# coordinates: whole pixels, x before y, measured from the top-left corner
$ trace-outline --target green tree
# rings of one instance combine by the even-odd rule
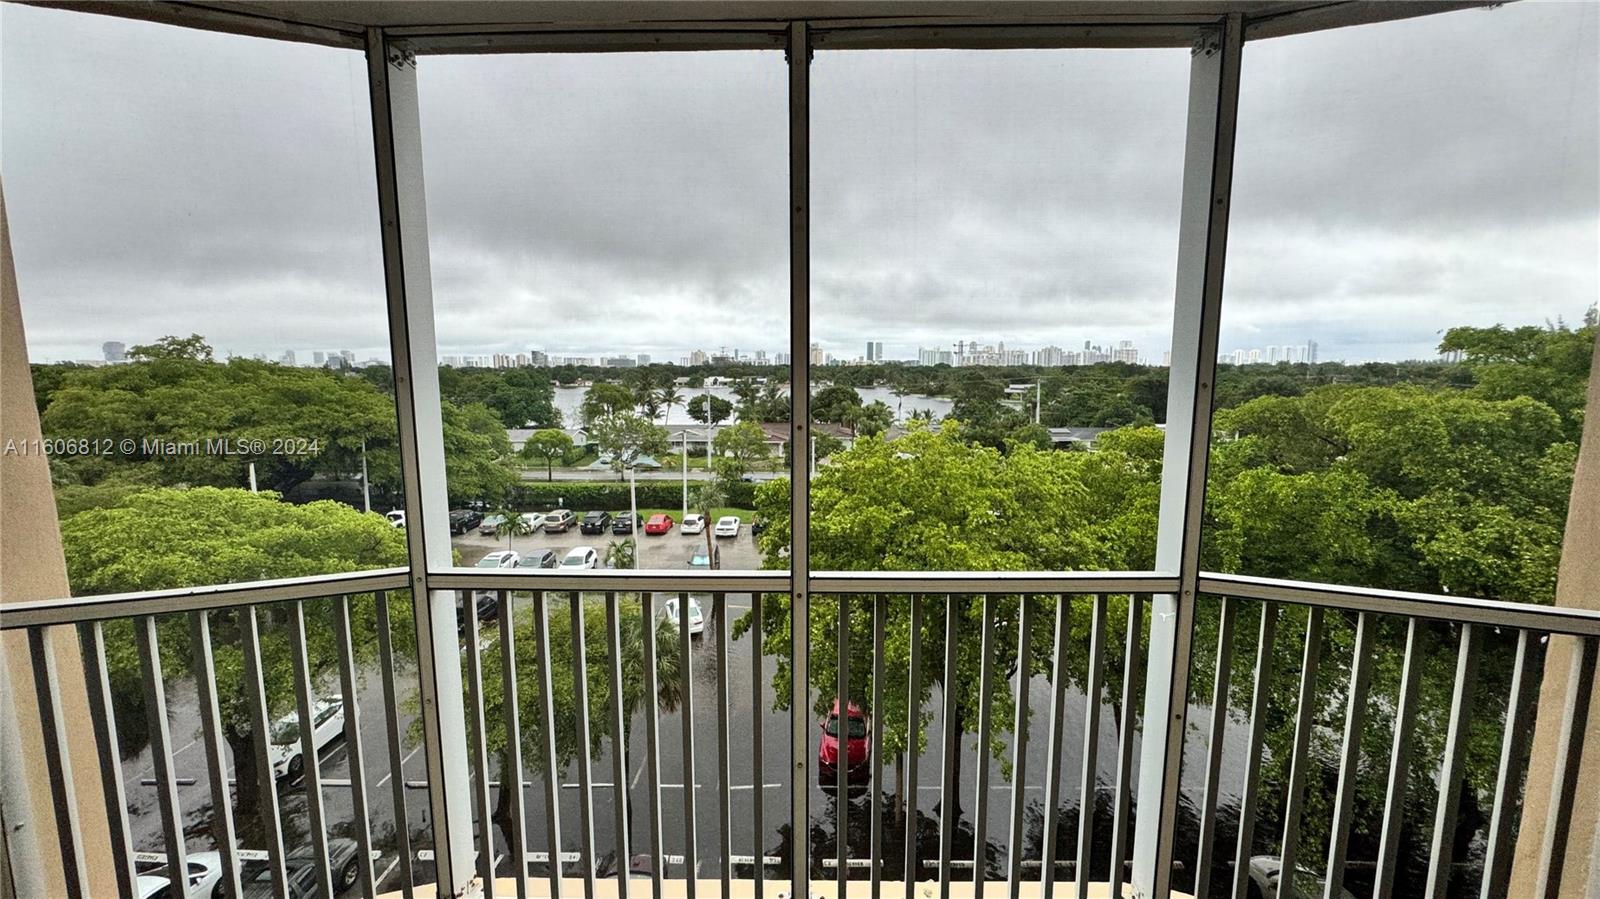
[[[63,521],[62,536],[73,594],[84,595],[188,587],[355,571],[406,564],[405,536],[379,515],[363,513],[333,501],[294,505],[281,502],[275,493],[204,487],[191,489],[157,488],[129,495],[114,506],[87,510]],[[224,733],[242,785],[258,779],[244,675],[239,610],[210,612],[216,679]],[[147,738],[142,682],[130,619],[107,621],[108,662],[125,755],[137,750]],[[287,623],[293,603],[280,603],[258,609],[263,671],[270,715],[276,717],[294,708],[293,666]],[[307,656],[319,690],[335,689],[321,683],[339,659],[331,619],[333,600],[305,601]],[[170,686],[192,671],[193,657],[187,616],[161,616],[156,619],[163,668]],[[375,645],[372,595],[351,596],[354,651],[365,659]],[[391,594],[391,621],[409,637],[412,625],[407,594]],[[243,787],[235,793],[240,815],[254,815],[257,791]]]
[[[863,404],[859,393],[853,388],[842,385],[829,385],[817,391],[811,398],[810,409],[812,420],[833,423],[848,426],[848,420]]]
[[[853,435],[860,436],[874,436],[886,432],[893,423],[893,412],[884,402],[876,400],[871,403],[846,412],[846,426],[850,427]]]
[[[715,464],[719,474],[729,480],[737,480],[768,460],[770,453],[765,432],[760,425],[752,421],[742,421],[720,431],[714,438],[713,449],[716,455]]]
[[[447,488],[452,501],[473,500],[495,502],[501,499],[519,479],[514,454],[504,427],[497,415],[481,403],[460,408],[448,403],[441,403],[446,468]]]
[[[554,392],[547,378],[540,377],[533,369],[519,368],[505,371],[485,400],[486,405],[493,409],[507,428],[557,428],[562,425],[561,414],[554,404]]]
[[[178,338],[174,336],[164,336],[151,344],[134,346],[128,350],[127,355],[130,360],[151,362],[175,360],[197,362],[211,362],[214,358],[212,347],[198,334],[192,334],[187,338]]]
[[[701,393],[689,399],[687,406],[687,411],[693,420],[714,426],[727,419],[732,415],[734,407],[730,401],[714,395]]]
[[[625,412],[632,413],[636,406],[636,399],[633,391],[623,384],[603,383],[592,384],[586,391],[580,407],[580,415],[586,428],[591,428],[599,419]]]
[[[558,460],[567,460],[574,450],[574,442],[564,431],[553,429],[538,430],[530,435],[524,444],[522,454],[526,459],[543,461],[547,469],[547,481],[553,480],[553,465]]]
[[[635,413],[625,412],[608,415],[596,420],[590,428],[589,435],[612,469],[622,478],[624,471],[633,465],[640,456],[663,454],[667,448],[670,437],[666,429]]]
[[[674,383],[669,382],[659,390],[657,398],[663,410],[662,415],[663,424],[670,420],[672,408],[683,401],[683,395]]]

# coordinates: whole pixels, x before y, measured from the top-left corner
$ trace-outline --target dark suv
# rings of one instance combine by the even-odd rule
[[[304,846],[287,853],[284,859],[288,896],[292,899],[324,899],[318,882],[316,861],[311,846]],[[328,842],[329,858],[335,895],[342,895],[355,887],[360,875],[360,863],[356,842],[345,838],[330,838]],[[249,860],[241,863],[240,876],[245,899],[269,899],[274,895],[270,863],[266,861]],[[226,898],[226,891],[219,885],[218,895]]]
[[[483,520],[483,513],[470,509],[456,509],[449,513],[449,526],[451,535],[464,535],[481,524]]]
[[[636,528],[642,529],[644,521],[642,515],[631,519],[627,513],[619,513],[611,526],[611,530],[614,535],[630,535],[635,533]]]
[[[590,511],[585,514],[580,524],[580,533],[587,535],[595,535],[604,534],[609,528],[611,524],[611,516],[608,512],[600,511]]]

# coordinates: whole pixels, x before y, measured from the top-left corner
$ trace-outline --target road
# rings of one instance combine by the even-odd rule
[[[583,482],[610,481],[625,484],[625,480],[618,480],[615,472],[609,469],[571,468],[556,468],[547,473],[544,469],[526,469],[521,472],[521,480],[529,482],[558,481],[578,481]],[[679,482],[683,480],[682,472],[672,470],[638,470],[635,475],[638,481],[662,481]],[[749,473],[746,477],[753,481],[766,481],[786,476],[786,472],[759,471]],[[693,482],[709,480],[712,476],[704,469],[691,469],[688,473],[688,481]]]

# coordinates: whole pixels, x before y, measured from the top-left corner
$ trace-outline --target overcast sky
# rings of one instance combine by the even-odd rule
[[[387,356],[364,63],[359,53],[0,4],[0,158],[31,355],[36,360],[99,358],[101,343],[201,332],[223,353],[352,349],[359,359]],[[1323,359],[1427,358],[1445,326],[1575,319],[1600,295],[1600,22],[1592,3],[1525,3],[1250,44],[1246,46],[1222,350],[1318,341]],[[818,52],[813,67],[813,334],[831,353],[852,359],[877,339],[892,359],[963,339],[1027,349],[1133,340],[1151,362],[1169,345],[1189,56],[1186,50]],[[786,83],[780,52],[423,58],[418,71],[440,353],[648,354],[671,362],[692,349],[787,350]]]

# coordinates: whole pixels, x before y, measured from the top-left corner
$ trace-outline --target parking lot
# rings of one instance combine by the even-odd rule
[[[459,565],[472,566],[490,551],[509,549],[522,553],[535,548],[552,549],[559,559],[574,547],[585,545],[595,547],[603,563],[609,544],[630,538],[626,536],[614,536],[608,531],[601,535],[583,535],[576,526],[564,533],[550,534],[541,531],[530,535],[510,537],[481,535],[476,528],[465,535],[454,537],[452,542],[459,554]],[[638,535],[639,569],[689,569],[692,556],[705,551],[706,539],[704,534],[685,536],[676,525],[669,533],[662,535]],[[713,538],[714,545],[720,550],[721,568],[728,570],[751,570],[760,568],[760,555],[750,531],[749,520],[742,522],[739,536],[732,538]]]

